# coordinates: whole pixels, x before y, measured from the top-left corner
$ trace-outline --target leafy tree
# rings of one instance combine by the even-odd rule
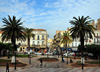
[[[61,37],[61,43],[65,44],[66,46],[66,54],[67,52],[67,43],[71,43],[73,41],[71,37],[68,32],[64,32],[62,36]]]
[[[97,45],[93,44],[91,45],[87,45],[87,52],[92,53],[93,53],[94,57],[96,57],[100,55],[100,45]]]
[[[36,35],[32,33],[33,29],[29,28],[25,28],[25,36],[27,39],[28,48],[30,48],[30,38],[35,36]]]
[[[91,21],[94,21],[92,20],[88,20],[91,19],[89,16],[85,17],[84,16],[80,17],[80,15],[78,18],[74,17],[72,18],[75,19],[70,21],[70,23],[75,26],[70,29],[69,30],[73,39],[78,38],[80,38],[81,46],[82,51],[81,49],[82,53],[82,57],[84,57],[83,53],[84,51],[84,38],[85,34],[89,34],[89,38],[92,38],[92,35],[95,35],[94,30],[96,30],[96,28],[94,28],[91,24],[90,26]],[[83,62],[82,64],[82,70],[83,68]]]
[[[7,40],[9,40],[10,39],[12,43],[13,47],[13,54],[14,56],[14,52],[16,48],[16,39],[19,40],[20,39],[21,40],[25,40],[24,34],[23,31],[24,30],[23,26],[20,26],[24,23],[19,21],[21,21],[21,18],[17,20],[15,16],[13,16],[12,20],[11,18],[8,14],[8,19],[4,18],[6,17],[2,18],[3,21],[2,21],[4,24],[2,29],[1,27],[1,31],[3,31],[2,36],[2,41]]]

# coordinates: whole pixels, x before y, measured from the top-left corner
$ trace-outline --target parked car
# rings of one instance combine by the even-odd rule
[[[66,53],[65,53],[62,55],[66,56],[70,56],[69,52],[68,54]]]
[[[24,54],[33,54],[34,53],[30,48],[30,51],[25,51]]]
[[[88,53],[89,58],[90,57],[93,57],[93,53]]]
[[[43,53],[35,52],[35,54],[40,55]]]
[[[72,55],[70,56],[72,56],[76,53],[72,52],[68,54]]]
[[[52,56],[52,53],[48,52],[44,54],[51,54]]]

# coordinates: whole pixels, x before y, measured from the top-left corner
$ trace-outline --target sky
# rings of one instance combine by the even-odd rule
[[[49,33],[49,38],[54,38],[54,34],[55,35],[57,30],[66,30],[67,28],[73,26],[68,22],[71,20],[73,20],[73,17],[83,16],[87,17],[86,16],[92,17],[90,18],[96,20],[100,18],[100,0],[0,0],[0,27],[2,27],[4,25],[2,21],[2,18],[6,17],[8,20],[8,15],[12,16],[10,17],[16,16],[17,19],[22,18],[21,22],[22,21],[26,21],[23,23],[23,27],[26,27],[36,29],[43,29],[47,30],[48,35]]]

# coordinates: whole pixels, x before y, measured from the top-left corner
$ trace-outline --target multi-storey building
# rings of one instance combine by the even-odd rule
[[[47,34],[46,30],[42,29],[33,29],[33,32],[31,32],[35,34],[35,36],[30,38],[30,47],[34,50],[32,51],[37,51],[42,52],[46,51],[47,38]],[[18,40],[18,42],[16,39],[16,45],[20,45],[20,48],[19,46],[18,51],[23,51],[24,53],[27,47],[27,38],[26,41],[22,41]],[[11,40],[6,41],[5,39],[3,42],[3,43],[11,43]],[[0,31],[0,42],[2,42],[1,40],[1,36],[3,32],[4,31]]]
[[[95,36],[93,34],[93,38],[91,39],[90,40],[88,33],[86,36],[85,34],[84,41],[84,45],[93,44],[99,44],[100,46],[100,31],[99,26],[100,28],[99,24],[100,26],[100,20],[99,18],[96,22],[92,22],[92,24],[90,24],[94,26],[98,29],[96,30],[94,30]],[[56,35],[54,35],[54,38],[53,45],[54,43],[56,48],[59,44],[60,48],[57,49],[61,50],[59,49],[63,47],[64,49],[65,47],[65,45],[63,44],[61,44],[60,39],[64,32],[67,31],[70,33],[69,31],[69,27],[67,30],[63,31],[56,31]],[[77,51],[78,49],[79,44],[80,46],[80,38],[76,38],[72,40],[74,41],[72,43],[68,43],[67,46],[67,48],[71,48],[73,52],[74,51]]]

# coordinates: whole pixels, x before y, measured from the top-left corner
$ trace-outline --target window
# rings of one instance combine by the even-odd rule
[[[75,43],[76,48],[77,47],[77,43]]]
[[[37,41],[38,46],[39,45],[39,41]]]
[[[33,46],[35,42],[33,40]]]
[[[33,40],[35,40],[35,36],[34,35]]]
[[[94,38],[94,42],[95,44],[95,40]]]
[[[42,35],[42,40],[44,40],[44,35]]]
[[[69,44],[68,42],[68,46],[69,48]]]
[[[72,42],[72,46],[73,48],[73,44]]]
[[[97,35],[98,37],[98,32]]]
[[[39,40],[39,36],[38,34],[37,40]]]
[[[76,37],[75,39],[75,43],[77,41]]]
[[[44,43],[44,41],[42,41],[42,46]]]

